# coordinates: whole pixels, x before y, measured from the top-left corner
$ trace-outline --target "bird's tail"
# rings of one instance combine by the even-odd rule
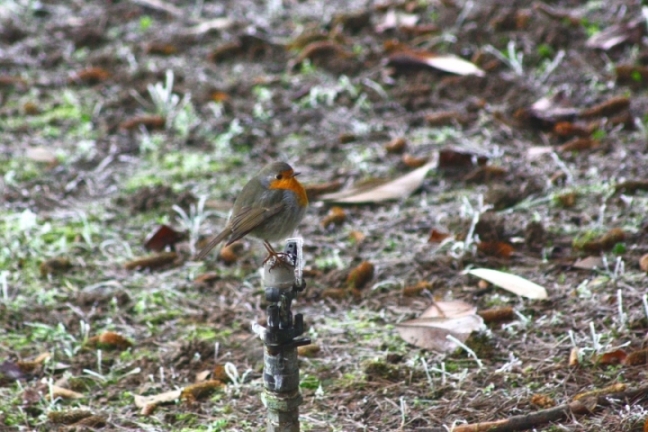
[[[210,240],[208,244],[194,257],[194,260],[200,260],[204,259],[209,252],[216,246],[224,240],[231,232],[227,228]]]

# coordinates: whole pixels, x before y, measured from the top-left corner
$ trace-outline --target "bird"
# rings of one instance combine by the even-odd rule
[[[267,164],[253,177],[249,180],[235,200],[232,212],[224,229],[210,240],[195,257],[196,261],[204,259],[211,250],[220,243],[227,239],[226,246],[248,235],[262,240],[265,247],[269,254],[264,263],[273,257],[277,258],[281,261],[283,253],[277,253],[269,242],[282,240],[291,235],[303,218],[308,205],[308,199],[305,189],[296,177],[301,173],[295,171],[288,163],[278,161]]]

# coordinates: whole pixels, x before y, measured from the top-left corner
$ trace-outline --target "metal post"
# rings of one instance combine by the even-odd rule
[[[303,402],[299,389],[299,374],[297,346],[310,344],[310,338],[300,337],[304,333],[303,314],[297,314],[293,317],[291,306],[293,298],[304,289],[305,285],[301,277],[302,262],[301,239],[289,239],[286,244],[284,262],[279,263],[272,259],[265,264],[263,282],[266,298],[269,303],[267,310],[267,328],[255,329],[264,342],[264,392],[262,398],[267,408],[267,432],[296,432],[300,431],[299,418],[299,405]]]

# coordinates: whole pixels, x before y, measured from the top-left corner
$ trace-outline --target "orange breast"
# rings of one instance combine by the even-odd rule
[[[269,184],[269,189],[278,189],[289,190],[295,193],[297,197],[298,204],[303,207],[308,206],[308,200],[306,192],[304,188],[298,180],[294,177],[287,177],[279,180],[274,180]]]

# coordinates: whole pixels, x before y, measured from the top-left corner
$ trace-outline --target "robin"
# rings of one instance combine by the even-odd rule
[[[284,162],[273,162],[262,168],[257,175],[248,181],[235,201],[231,215],[224,229],[217,235],[197,254],[196,259],[201,260],[217,245],[227,238],[227,246],[249,234],[254,237],[262,240],[269,255],[265,262],[273,257],[280,258],[282,254],[276,252],[268,242],[281,240],[291,235],[304,216],[308,203],[306,191],[296,177],[299,173],[294,171],[290,165]]]

